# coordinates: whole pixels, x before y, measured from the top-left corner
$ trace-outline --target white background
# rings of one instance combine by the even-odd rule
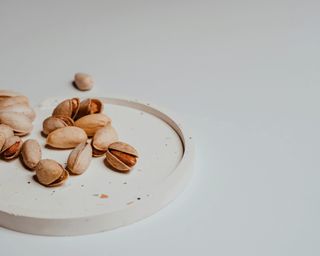
[[[319,168],[320,122],[319,118],[320,64],[319,1],[285,1],[281,0],[257,1],[181,1],[177,0],[151,1],[22,1],[0,0],[0,88],[13,88],[26,94],[36,103],[52,96],[86,95],[77,91],[69,84],[76,71],[84,71],[93,75],[97,84],[91,94],[106,96],[121,96],[144,99],[174,111],[185,120],[193,130],[197,148],[195,174],[190,184],[182,195],[166,208],[151,217],[132,225],[109,232],[79,237],[44,237],[22,234],[0,228],[0,255],[140,255],[240,255],[249,256],[280,255],[320,255],[320,172]]]

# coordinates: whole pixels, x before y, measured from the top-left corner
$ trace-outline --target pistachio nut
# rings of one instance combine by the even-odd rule
[[[73,126],[69,126],[57,129],[50,133],[47,137],[46,144],[51,147],[56,148],[63,149],[67,149],[74,148],[79,144],[83,142],[86,142],[87,138],[87,136],[85,132],[81,128]]]
[[[52,114],[52,116],[56,116],[58,115],[63,116],[67,116],[73,118],[75,117],[77,113],[80,106],[80,99],[78,98],[73,98],[71,99],[67,99],[63,101],[59,104],[57,105]]]
[[[11,105],[4,107],[0,107],[0,113],[7,112],[11,112],[24,114],[25,115],[32,121],[35,119],[36,115],[34,110],[28,105],[24,103],[20,103],[18,104]]]
[[[83,73],[76,73],[74,77],[74,84],[78,89],[82,91],[86,91],[92,89],[93,85],[93,80],[91,76],[87,74]]]
[[[42,131],[44,135],[47,135],[56,129],[74,125],[74,121],[70,117],[64,116],[53,116],[46,118],[43,122],[43,129]]]
[[[82,128],[87,134],[90,137],[94,135],[97,130],[103,127],[104,127],[110,123],[111,123],[111,119],[107,116],[105,114],[99,113],[101,114],[95,114],[83,116],[83,117],[75,121],[75,126]]]
[[[31,139],[27,139],[23,144],[21,150],[21,159],[23,163],[28,169],[33,170],[35,170],[34,169],[41,159],[42,151],[41,153],[41,148],[37,140]]]
[[[6,139],[6,138],[5,134],[4,134],[0,132],[0,151],[1,151],[3,146],[4,146]]]
[[[13,129],[15,135],[22,136],[27,134],[30,133],[33,127],[32,122],[27,116],[21,113],[9,112],[3,112],[1,113],[0,114],[0,123],[5,124],[9,126]]]
[[[130,171],[135,164],[136,164],[138,156],[138,152],[131,146],[123,142],[116,142],[109,145],[106,155],[105,163],[109,166],[113,168],[115,170],[121,172],[126,172]]]
[[[43,186],[53,187],[61,185],[66,181],[68,177],[68,173],[62,165],[55,161],[50,159],[44,159],[39,161],[39,162],[35,168],[37,180],[38,180],[40,184],[45,185]]]
[[[24,104],[29,105],[29,101],[27,97],[22,95],[20,96],[8,97],[4,98],[0,98],[0,108],[11,106],[17,104]]]
[[[0,124],[0,133],[4,134],[5,138],[10,138],[8,137],[14,136],[14,134],[13,129],[9,126],[5,124]]]
[[[86,171],[89,166],[92,159],[92,150],[91,146],[87,142],[83,142],[73,149],[70,154],[67,161],[67,168],[72,174],[76,174],[79,175]]]
[[[75,119],[78,119],[86,115],[94,114],[98,113],[102,113],[104,106],[101,100],[93,98],[89,98],[82,101],[81,101],[78,113],[77,114]]]
[[[20,152],[22,144],[23,143],[20,137],[18,136],[13,136],[8,138],[7,138],[1,150],[2,157],[6,160],[9,160],[14,158],[18,156]]]
[[[95,134],[92,140],[92,144],[93,154],[94,157],[98,157],[104,155],[107,151],[108,150],[108,146],[114,142],[118,141],[118,135],[116,131],[111,124],[108,124],[108,125],[99,129]]]

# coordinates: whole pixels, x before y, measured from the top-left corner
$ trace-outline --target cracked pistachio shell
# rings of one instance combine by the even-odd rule
[[[14,136],[14,134],[13,129],[9,126],[4,124],[0,124],[0,133],[4,134],[5,138],[7,138],[13,136]]]
[[[0,98],[0,108],[2,108],[17,104],[24,104],[29,105],[29,101],[27,97],[22,95],[20,96],[8,97],[4,98]]]
[[[24,164],[28,169],[33,170],[35,170],[34,169],[41,159],[41,154],[42,156],[41,149],[41,148],[37,140],[31,139],[27,139],[23,144],[21,150],[21,157]]]
[[[74,126],[74,122],[73,119],[67,116],[50,116],[43,121],[43,130],[42,130],[44,135],[47,135],[53,131],[59,128],[61,128],[69,126]]]
[[[1,151],[4,145],[6,140],[6,136],[2,133],[0,131],[0,151]]]
[[[105,161],[107,165],[111,166],[114,170],[121,172],[127,172],[131,170],[136,163],[138,156],[138,152],[131,146],[130,145],[123,142],[115,142],[110,145],[106,153],[106,157]]]
[[[7,112],[11,112],[24,114],[25,115],[32,121],[35,119],[36,115],[34,110],[28,105],[24,103],[18,103],[20,104],[16,104],[4,107],[0,107],[0,113]]]
[[[93,114],[84,116],[76,121],[75,122],[75,126],[82,128],[87,134],[90,137],[94,135],[98,129],[104,127],[110,123],[111,123],[111,119],[107,116],[105,114],[99,113],[101,114]]]
[[[93,98],[89,98],[82,101],[81,101],[78,113],[77,114],[76,119],[78,119],[86,115],[101,113],[103,112],[104,106],[101,100]]]
[[[67,99],[58,104],[54,110],[52,114],[52,116],[67,116],[73,118],[75,117],[79,109],[80,105],[80,99],[78,98],[73,98],[71,99]]]
[[[44,160],[40,160],[35,169],[36,173],[37,180],[38,180],[40,184],[45,185],[43,186],[53,187],[61,185],[67,180],[68,176],[68,172],[64,169],[62,165],[55,161],[50,159],[42,159]]]
[[[1,152],[4,159],[9,160],[14,158],[18,156],[20,152],[22,145],[23,142],[19,136],[13,136],[8,138],[7,138],[3,147],[2,148]]]
[[[86,142],[87,138],[87,136],[85,132],[80,128],[73,126],[68,126],[61,128],[57,129],[50,133],[47,137],[46,144],[51,147],[55,148],[66,149],[74,148],[79,144],[83,142]]]
[[[76,174],[79,175],[85,172],[89,166],[92,159],[92,150],[91,145],[86,142],[83,142],[73,149],[68,158],[67,163],[67,168],[72,174]]]
[[[74,84],[78,89],[82,91],[86,91],[92,89],[93,85],[93,80],[91,76],[87,74],[83,73],[76,73],[74,77]]]
[[[4,113],[0,113],[0,123],[5,124],[9,126],[13,129],[15,135],[22,136],[27,134],[30,133],[33,127],[32,122],[27,116],[21,113],[9,112],[2,112]]]
[[[116,131],[112,125],[108,123],[108,125],[99,129],[95,134],[92,140],[93,154],[96,157],[101,156],[106,153],[107,150],[109,145],[117,141],[118,141],[118,135]]]

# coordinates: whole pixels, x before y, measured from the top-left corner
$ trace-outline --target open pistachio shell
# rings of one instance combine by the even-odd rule
[[[20,104],[16,104],[4,107],[0,107],[0,113],[7,112],[11,112],[24,114],[25,115],[32,121],[35,119],[36,115],[34,110],[28,105],[24,103],[18,103]]]
[[[22,145],[23,142],[19,136],[13,136],[8,138],[7,138],[4,145],[1,150],[2,156],[4,159],[9,160],[14,158],[18,156],[20,152]]]
[[[87,138],[87,136],[85,132],[80,128],[73,126],[69,126],[57,129],[50,133],[47,137],[46,144],[54,148],[65,149],[75,148],[77,145],[83,142],[86,142]]]
[[[27,97],[25,96],[16,96],[12,97],[0,98],[0,108],[2,108],[10,106],[17,104],[24,104],[29,105],[29,101]]]
[[[56,116],[58,115],[63,116],[67,116],[73,118],[75,117],[79,109],[80,105],[80,99],[78,98],[73,98],[71,99],[67,99],[63,101],[59,104],[57,105],[52,114],[52,116]]]
[[[104,106],[101,100],[93,98],[89,98],[82,101],[81,101],[78,113],[77,114],[75,119],[78,119],[86,115],[101,113],[102,113]]]
[[[42,156],[41,149],[41,148],[37,140],[31,139],[27,139],[23,144],[21,150],[21,158],[24,164],[28,169],[33,170],[35,170],[34,169],[41,159],[41,154]]]
[[[13,129],[15,135],[22,136],[27,134],[30,133],[33,127],[31,120],[25,115],[21,113],[9,112],[2,112],[4,113],[0,113],[0,123],[5,124],[9,126]]]
[[[44,160],[40,160],[35,169],[36,173],[37,180],[38,180],[40,184],[45,185],[43,186],[53,187],[61,185],[67,180],[68,176],[68,172],[64,169],[62,165],[55,161],[50,159],[42,159]]]
[[[92,159],[92,150],[91,146],[87,142],[83,142],[73,149],[68,158],[67,164],[67,168],[72,174],[76,174],[79,175],[86,171],[89,166]]]
[[[106,153],[105,163],[109,166],[110,166],[115,170],[121,172],[127,172],[131,170],[132,168],[136,163],[138,156],[138,152],[131,146],[125,143],[121,142],[115,142],[110,145]]]
[[[96,114],[88,115],[84,116],[76,121],[75,122],[75,126],[82,128],[87,134],[90,137],[94,135],[98,129],[104,127],[110,123],[111,123],[111,119],[107,116],[105,114],[99,113],[101,114]]]
[[[113,143],[117,141],[118,141],[118,135],[116,131],[111,124],[108,124],[108,125],[99,129],[95,134],[92,140],[93,156],[96,157],[104,155],[108,149],[108,146]]]
[[[4,124],[0,124],[0,133],[4,134],[5,138],[7,138],[13,136],[14,136],[14,134],[13,129],[9,126]]]

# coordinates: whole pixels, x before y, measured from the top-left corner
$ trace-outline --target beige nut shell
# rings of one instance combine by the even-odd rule
[[[89,166],[92,159],[92,149],[89,143],[85,142],[83,142],[73,149],[68,158],[67,164],[67,168],[72,174],[76,174],[79,175],[85,172]]]
[[[106,156],[105,163],[110,166],[117,171],[122,172],[127,172],[131,170],[133,168],[127,165],[118,158],[111,153],[110,150],[114,150],[131,155],[131,156],[138,157],[138,152],[133,147],[126,143],[122,142],[117,142],[110,144],[107,153],[106,151]]]
[[[41,159],[42,153],[41,148],[37,140],[31,139],[27,139],[23,144],[21,150],[21,158],[24,164],[28,169],[33,170],[35,170],[34,169]]]
[[[101,113],[103,112],[104,106],[101,100],[94,98],[89,98],[82,101],[81,101],[78,113],[77,114],[75,119],[78,119],[86,115]]]
[[[70,99],[67,99],[58,104],[52,113],[52,116],[67,116],[73,118],[75,117],[79,109],[80,105],[80,99],[78,98],[74,98]]]
[[[1,153],[4,159],[9,160],[10,160],[18,156],[20,152],[22,145],[23,142],[19,136],[13,136],[6,139],[4,144],[1,150]],[[8,155],[6,154],[11,153]]]
[[[81,128],[73,126],[69,126],[57,129],[50,133],[47,137],[46,144],[54,148],[65,149],[75,148],[78,145],[83,142],[86,142],[87,138],[87,136],[85,132]]]
[[[98,129],[104,127],[110,123],[111,123],[111,118],[110,118],[104,114],[100,113],[98,114],[93,114],[84,116],[76,121],[75,122],[75,126],[76,126],[83,129],[87,134],[90,137],[94,135]]]
[[[42,159],[35,168],[37,180],[43,185],[51,187],[62,185],[67,179],[68,177],[68,172],[64,169],[62,165],[55,161],[50,159]]]
[[[0,123],[5,124],[12,128],[14,132],[15,135],[22,136],[27,134],[30,133],[33,127],[31,120],[25,115],[20,113],[8,112],[2,112],[4,113],[0,113]]]
[[[118,135],[116,131],[112,125],[108,123],[108,125],[99,129],[95,134],[92,140],[93,154],[93,156],[100,156],[104,154],[108,149],[109,145],[117,141],[118,141]]]

